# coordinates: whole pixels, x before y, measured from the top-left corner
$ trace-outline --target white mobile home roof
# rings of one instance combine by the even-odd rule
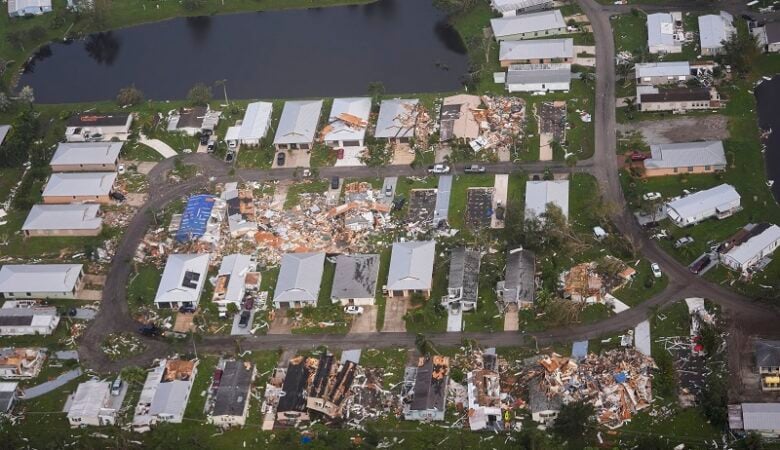
[[[514,35],[560,28],[565,28],[566,24],[559,10],[549,10],[545,11],[533,12],[512,17],[498,18],[491,19],[491,25],[494,35],[497,39],[502,37]]]
[[[106,381],[91,380],[80,384],[78,386],[71,403],[67,415],[68,418],[92,418],[96,421],[101,411],[104,407],[104,403],[110,392],[110,383]]]
[[[734,31],[733,22],[733,16],[722,10],[719,15],[707,15],[699,16],[698,19],[701,48],[720,48],[722,41],[726,41]]]
[[[46,185],[43,192],[43,197],[56,196],[101,196],[109,194],[117,177],[116,173],[107,173],[89,172],[87,173],[53,173]]]
[[[535,40],[513,41],[501,41],[499,51],[499,60],[503,61],[522,60],[545,59],[555,59],[574,58],[573,40],[569,38],[564,39],[547,39]]]
[[[244,140],[258,140],[264,137],[270,125],[272,113],[272,103],[268,102],[254,102],[249,104],[243,118],[239,133],[239,139]]]
[[[744,431],[780,431],[780,403],[742,403],[742,408]]]
[[[9,14],[20,12],[25,10],[29,8],[47,8],[51,9],[52,5],[52,0],[8,0],[8,10]]]
[[[167,260],[155,298],[155,303],[178,303],[189,302],[193,304],[198,303],[208,272],[209,254],[171,254]]]
[[[123,144],[120,142],[90,142],[88,143],[60,143],[51,160],[50,165],[81,165],[114,164],[118,158]]]
[[[545,212],[548,203],[552,203],[560,208],[564,216],[568,219],[569,205],[569,180],[554,180],[552,181],[528,181],[526,185],[525,204],[525,214],[527,218],[530,215],[538,216]]]
[[[343,114],[347,114],[360,119],[367,124],[369,117],[371,106],[371,99],[366,97],[359,98],[337,98],[333,100],[329,120],[330,131],[324,137],[324,141],[345,140],[359,140],[364,138],[366,130],[366,126],[352,126],[338,117]]]
[[[27,231],[36,230],[93,230],[102,227],[102,218],[98,216],[100,210],[100,206],[95,204],[77,204],[51,205],[39,204],[33,206],[21,230]]]
[[[435,254],[435,241],[408,241],[406,242],[398,242],[393,244],[387,284],[388,290],[426,290],[432,287],[432,276]]]
[[[418,99],[391,99],[389,100],[383,100],[380,107],[375,133],[375,137],[380,138],[394,138],[413,137],[418,113],[417,111]]]
[[[749,262],[757,255],[761,254],[761,252],[780,240],[780,227],[773,225],[757,235],[752,237],[748,240],[740,245],[728,250],[727,255],[742,266],[746,265]]]
[[[667,144],[655,144],[651,145],[651,158],[644,161],[645,168],[675,168],[697,166],[726,166],[726,159],[723,145],[721,141],[703,141],[701,142],[694,142]]]
[[[233,302],[242,302],[245,291],[245,282],[247,273],[253,270],[255,266],[252,262],[250,255],[238,254],[232,254],[224,257],[220,266],[218,275],[229,275],[229,278],[225,295],[225,300]]]
[[[274,144],[308,143],[313,141],[314,139],[323,103],[321,99],[316,101],[289,101],[285,103],[277,130],[274,139]]]
[[[499,12],[513,11],[542,6],[542,5],[553,4],[553,0],[491,0],[491,4],[494,9]]]
[[[230,126],[227,130],[225,136],[225,141],[236,141],[240,140],[240,135],[241,127],[239,126]]]
[[[282,302],[301,301],[316,302],[318,299],[321,281],[323,276],[325,253],[289,253],[282,256],[281,265],[274,295],[274,303]]]
[[[506,77],[506,82],[508,85],[515,84],[523,84],[544,83],[548,84],[565,83],[570,83],[571,77],[571,64],[567,63],[560,63],[558,64],[516,64],[509,67]]]
[[[701,213],[735,201],[739,201],[741,198],[737,191],[729,184],[722,184],[707,190],[700,191],[668,203],[667,207],[682,218],[698,217]]]
[[[672,77],[687,76],[691,74],[690,65],[687,61],[672,62],[639,63],[635,65],[636,77],[638,78],[651,77]]]
[[[0,293],[13,292],[29,292],[42,293],[49,292],[56,293],[72,291],[75,287],[82,270],[82,264],[22,264],[20,265],[5,265],[0,268]]]
[[[656,13],[647,15],[648,47],[661,46],[671,46],[680,45],[674,38],[674,21],[670,13]]]

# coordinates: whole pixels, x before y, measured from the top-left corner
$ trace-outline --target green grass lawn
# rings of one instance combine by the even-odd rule
[[[284,209],[290,209],[300,204],[300,200],[299,195],[307,193],[325,193],[329,187],[329,181],[324,179],[318,179],[316,180],[311,180],[303,182],[298,182],[290,186],[284,205]]]
[[[375,304],[377,309],[376,324],[376,328],[379,332],[383,329],[385,312],[387,299],[382,290],[383,286],[386,286],[389,273],[389,267],[392,250],[390,246],[387,246],[380,251],[380,265],[378,273],[377,283],[375,297]]]
[[[465,221],[467,198],[467,189],[474,187],[493,187],[495,176],[491,174],[466,174],[462,175],[455,175],[453,179],[448,215],[448,220],[451,227],[465,232],[470,231],[465,229]]]
[[[611,21],[613,29],[615,42],[615,49],[618,54],[623,51],[632,52],[635,50],[647,47],[647,34],[646,15],[638,11],[636,14],[625,14],[614,17]]]
[[[504,316],[500,313],[496,304],[496,297],[495,288],[496,284],[503,276],[502,272],[505,264],[505,253],[496,253],[483,256],[480,269],[479,284],[479,293],[477,307],[476,311],[468,312],[463,312],[464,326],[464,331],[471,332],[499,331],[503,330]]]
[[[370,348],[362,351],[360,359],[360,365],[366,368],[376,368],[383,369],[384,373],[384,388],[388,389],[403,380],[404,367],[406,363],[407,349],[403,348],[374,349]]]
[[[128,304],[132,310],[142,307],[152,307],[157,289],[161,279],[161,271],[155,266],[151,264],[144,264],[136,267],[135,274],[131,276],[127,293]]]
[[[331,300],[331,294],[335,272],[335,263],[326,261],[324,268],[317,304],[315,307],[304,307],[300,311],[304,319],[312,322],[310,325],[293,328],[292,333],[310,334],[327,333],[327,334],[340,333],[348,333],[351,324],[352,316],[345,314],[340,304],[334,304]],[[336,326],[319,327],[319,322],[334,322]]]

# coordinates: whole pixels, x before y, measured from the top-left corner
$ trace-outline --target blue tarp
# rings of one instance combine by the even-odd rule
[[[626,382],[627,378],[627,376],[624,372],[620,372],[615,374],[614,373],[614,378],[617,383],[622,383]]]
[[[572,357],[576,360],[580,360],[584,359],[587,355],[588,351],[588,341],[587,340],[583,341],[575,341],[572,346]]]
[[[209,218],[215,202],[215,197],[208,195],[197,195],[189,198],[182,216],[180,227],[176,235],[176,241],[183,242],[199,238],[204,235]]]

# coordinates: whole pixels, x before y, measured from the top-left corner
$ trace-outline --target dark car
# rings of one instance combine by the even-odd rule
[[[202,132],[200,136],[200,140],[199,140],[201,145],[206,145],[208,144],[211,133],[209,132]]]
[[[179,308],[179,312],[184,313],[194,313],[196,312],[196,308],[193,306],[182,306]]]
[[[277,154],[277,160],[276,158],[277,164],[277,166],[284,166],[286,159],[286,154],[282,152],[281,152]]]
[[[392,209],[395,211],[400,211],[403,207],[405,205],[405,201],[406,201],[405,197],[402,196],[395,199],[392,204]]]
[[[153,324],[146,324],[139,327],[138,332],[143,335],[146,336],[156,336],[160,335],[161,329]]]
[[[229,163],[233,161],[235,156],[234,152],[232,151],[228,151],[225,158],[225,161]]]
[[[125,201],[126,197],[121,193],[116,191],[112,191],[110,194],[110,197],[115,200],[121,202]]]
[[[705,256],[700,259],[690,266],[690,271],[695,274],[699,274],[702,270],[710,264],[711,260],[709,256]]]
[[[248,310],[252,310],[254,307],[254,300],[252,297],[248,297],[244,299],[243,305],[244,309]]]
[[[636,151],[635,151],[631,153],[631,157],[630,157],[632,161],[643,161],[647,159],[648,159],[648,155],[642,152]]]
[[[339,188],[340,181],[338,176],[333,176],[331,179],[330,187],[335,190]]]
[[[239,321],[238,326],[242,328],[244,328],[248,326],[251,315],[250,311],[245,310],[241,312]]]
[[[465,173],[484,173],[487,169],[483,166],[473,164],[475,165],[470,165],[465,167],[464,170]]]

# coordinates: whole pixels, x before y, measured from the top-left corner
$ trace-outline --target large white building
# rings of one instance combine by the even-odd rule
[[[712,56],[719,54],[723,46],[723,42],[728,40],[736,30],[733,24],[733,16],[725,11],[722,11],[717,15],[712,14],[708,15],[703,15],[698,17],[700,43],[701,45],[701,55]]]
[[[745,228],[746,233],[735,242],[730,247],[725,253],[721,253],[720,258],[722,263],[731,269],[745,273],[752,267],[764,258],[772,254],[780,245],[780,229],[777,225],[763,223],[765,224],[752,224]]]
[[[314,101],[289,101],[285,103],[283,109],[273,142],[277,150],[310,150],[314,141],[321,111],[323,104],[322,100]]]
[[[52,11],[52,0],[8,0],[8,13],[10,17],[21,17],[31,15],[41,15]]]
[[[26,236],[34,236],[38,237],[49,236],[96,236],[101,233],[103,220],[100,214],[100,205],[92,204],[57,204],[45,205],[39,204],[32,207],[21,229]]]
[[[499,59],[501,67],[508,67],[514,64],[537,64],[560,63],[572,63],[574,59],[575,55],[573,39],[569,38],[561,39],[547,39],[512,41],[501,41],[499,48]]]
[[[176,359],[164,359],[149,372],[136,407],[132,423],[133,430],[137,432],[147,432],[155,425],[162,422],[175,423],[181,423],[197,372],[198,360],[189,361]]]
[[[71,427],[94,426],[101,426],[114,425],[116,420],[117,408],[111,394],[111,383],[107,381],[90,380],[86,382],[79,384],[76,391],[70,398],[67,416],[69,423]]]
[[[491,19],[491,25],[494,36],[497,41],[531,39],[540,37],[544,37],[567,33],[567,26],[560,11],[558,10],[548,10],[519,15],[514,17],[504,17]]]
[[[499,13],[504,17],[512,17],[518,14],[552,8],[554,3],[553,0],[491,0],[491,6],[495,11]]]
[[[635,64],[635,76],[637,85],[648,85],[653,86],[667,84],[675,84],[687,81],[692,78],[690,63],[686,61],[672,61],[668,62],[661,62],[639,63]]]
[[[670,13],[656,13],[647,15],[648,51],[653,54],[666,53],[681,53],[684,39],[684,34],[682,31],[682,16],[680,12],[674,12]]]
[[[320,288],[324,270],[325,253],[290,253],[283,255],[273,299],[275,308],[300,307],[317,304]]]
[[[238,134],[237,138],[240,144],[253,146],[260,144],[260,140],[265,137],[271,124],[272,110],[272,103],[266,102],[253,102],[248,105],[242,121],[238,129]]]
[[[723,184],[712,188],[697,192],[667,203],[667,213],[670,219],[678,226],[690,226],[712,217],[723,218],[730,216],[741,208],[741,197],[732,185]]]
[[[568,219],[569,207],[569,180],[552,180],[548,181],[529,181],[526,183],[525,204],[525,218],[538,217],[547,211],[547,205],[551,203],[559,208],[566,219]]]
[[[59,143],[50,163],[53,172],[110,172],[116,170],[120,153],[123,146],[122,142],[76,142],[72,143]]]
[[[35,298],[39,299],[52,298],[72,299],[77,297],[77,292],[81,285],[83,274],[83,266],[79,264],[23,264],[19,265],[7,264],[0,268],[0,295],[4,298]]]
[[[159,308],[178,308],[184,306],[197,306],[208,274],[209,254],[171,254],[168,258],[154,301],[155,305]]]
[[[516,64],[509,66],[505,78],[505,84],[508,92],[536,92],[569,91],[571,82],[571,64],[567,63],[554,63],[552,64]]]
[[[56,328],[59,322],[60,318],[55,307],[46,307],[38,306],[34,301],[17,301],[9,300],[4,302],[0,311],[0,336],[39,335],[51,335]]]

